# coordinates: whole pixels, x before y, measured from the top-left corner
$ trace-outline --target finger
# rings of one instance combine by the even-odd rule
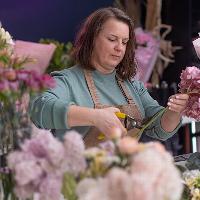
[[[189,99],[189,95],[187,94],[176,94],[169,97],[169,101],[170,99],[174,99],[187,100]]]
[[[121,111],[117,108],[113,107],[110,107],[106,109],[108,109],[108,110],[114,113],[119,112]]]
[[[177,94],[175,95],[174,95],[176,99],[188,100],[189,99],[189,95],[187,94]]]
[[[110,129],[108,134],[107,135],[106,134],[107,138],[111,139],[120,138],[122,136],[122,132],[120,128],[119,128],[114,127]]]
[[[118,126],[122,132],[122,135],[126,135],[127,134],[127,130],[123,125],[119,119],[120,118],[117,118],[117,122]]]
[[[182,112],[184,110],[185,106],[173,104],[168,103],[168,106],[169,110],[177,112]]]
[[[172,98],[170,99],[169,100],[168,105],[172,105],[173,104],[177,105],[184,106],[187,104],[187,100],[183,99],[178,99]]]

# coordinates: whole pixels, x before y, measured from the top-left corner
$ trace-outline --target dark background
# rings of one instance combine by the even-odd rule
[[[112,0],[53,0],[22,0],[18,1],[8,0],[0,0],[0,20],[4,28],[11,33],[14,39],[18,39],[28,41],[32,41],[37,42],[41,38],[50,38],[58,40],[61,42],[73,41],[75,35],[79,26],[85,17],[98,8],[103,7],[112,6],[113,2]]]

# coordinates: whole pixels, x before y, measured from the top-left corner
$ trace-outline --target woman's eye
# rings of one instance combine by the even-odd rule
[[[128,41],[129,40],[124,40],[126,41],[122,41],[123,45],[127,45]]]
[[[108,40],[113,42],[114,41],[116,40],[114,39],[108,38]]]

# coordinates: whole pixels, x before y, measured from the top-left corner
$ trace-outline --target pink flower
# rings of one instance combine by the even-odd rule
[[[181,80],[179,84],[180,89],[178,90],[182,93],[186,93],[190,95],[187,105],[184,111],[183,110],[183,115],[194,118],[194,119],[199,120],[200,120],[200,69],[197,69],[199,68],[192,66],[194,67],[188,67],[184,70],[182,71],[181,76],[180,75]]]
[[[59,167],[63,160],[65,152],[64,148],[61,142],[55,139],[54,137],[49,131],[41,130],[40,134],[38,134],[33,138],[30,140],[26,140],[28,141],[21,146],[22,150],[26,152],[29,152],[38,158],[43,158],[47,159],[50,164],[56,167]]]
[[[120,152],[124,154],[132,154],[138,151],[138,147],[139,147],[138,143],[134,138],[130,137],[126,136],[128,137],[125,137],[119,140],[118,145],[117,143]]]
[[[160,148],[157,144],[154,147],[153,143],[150,145],[145,145],[144,150],[139,152],[133,156],[131,167],[131,177],[133,181],[133,186],[134,184],[133,190],[135,199],[152,200],[168,199],[172,200],[176,200],[180,199],[182,192],[183,187],[181,177],[179,172],[173,164],[173,160],[169,153]]]
[[[50,76],[46,74],[39,74],[38,72],[29,70],[24,70],[22,69],[17,71],[17,79],[22,82],[27,86],[34,91],[37,91],[48,88],[51,88],[55,86],[55,82],[53,78]]]
[[[10,83],[9,81],[9,86],[11,91],[13,91],[17,92],[19,89],[19,82],[17,81],[11,81]]]
[[[10,153],[8,157],[8,165],[13,173],[16,184],[15,190],[18,197],[23,198],[27,198],[31,197],[34,192],[39,193],[40,199],[43,200],[54,200],[59,199],[62,183],[63,176],[65,172],[77,174],[86,168],[86,162],[83,155],[84,147],[83,141],[80,135],[74,132],[70,132],[68,136],[65,137],[65,144],[62,143],[54,137],[49,131],[42,130],[32,138],[24,142],[21,147],[21,151],[15,151]]]
[[[110,140],[108,140],[104,142],[99,144],[99,147],[104,150],[110,155],[114,155],[116,150],[116,148],[114,142]]]
[[[134,187],[132,179],[130,178],[130,174],[125,171],[125,170],[118,168],[115,168],[111,169],[106,177],[108,190],[109,195],[110,199],[117,200],[132,200],[135,195],[133,192],[133,187]]]
[[[40,200],[59,200],[60,195],[61,191],[62,183],[62,176],[56,176],[52,174],[50,174],[44,178],[40,186],[40,190],[39,188],[40,194]]]
[[[0,83],[0,92],[5,92],[10,90],[9,83],[7,80],[1,80]]]
[[[44,176],[42,168],[38,165],[37,160],[29,160],[31,161],[27,161],[19,163],[18,164],[15,169],[15,179],[17,183],[17,185],[22,186],[28,184],[30,182],[34,182],[34,180],[40,179],[42,176],[43,174]]]
[[[41,79],[42,86],[45,88],[51,88],[55,87],[55,83],[54,79],[50,76],[46,74],[42,76]]]
[[[16,186],[14,189],[15,194],[22,199],[27,199],[32,197],[32,193],[33,194],[35,189],[33,185],[29,184],[30,185],[26,185],[22,187],[20,186]]]
[[[76,176],[80,173],[78,172],[83,172],[86,168],[86,161],[84,156],[84,152],[85,148],[83,140],[80,134],[77,133],[73,131],[69,131],[71,132],[67,132],[64,138],[65,154],[65,161],[63,167],[70,173],[71,173]]]

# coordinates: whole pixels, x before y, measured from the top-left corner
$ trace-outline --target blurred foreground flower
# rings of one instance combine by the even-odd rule
[[[25,199],[33,197],[34,193],[39,193],[39,200],[59,200],[61,192],[63,176],[66,171],[76,177],[79,173],[85,170],[86,166],[86,162],[83,156],[84,146],[81,136],[77,133],[72,132],[66,135],[63,143],[54,138],[54,137],[50,132],[41,130],[38,134],[30,140],[25,141],[25,143],[21,146],[21,150],[15,151],[9,154],[8,159],[8,166],[14,174],[14,179],[16,183],[15,187],[15,191],[16,195],[20,198]]]
[[[189,195],[188,199],[195,200],[199,200],[200,198],[200,171],[198,170],[194,170],[188,171],[190,170],[183,172],[183,177],[185,185],[186,185],[186,189],[190,190],[188,191],[186,190],[187,193],[189,193]]]
[[[124,137],[116,142],[115,155],[119,158],[119,162],[111,164],[109,168],[103,176],[92,177],[88,177],[80,181],[77,186],[77,194],[79,200],[123,200],[162,200],[166,199],[171,200],[180,200],[183,187],[179,172],[174,165],[171,155],[163,149],[161,144],[154,143],[148,144],[143,144],[137,143],[137,141],[130,137]],[[103,157],[114,156],[109,154],[105,151]],[[129,143],[134,146],[131,148],[125,149],[126,144],[130,147]],[[98,153],[98,148],[96,148],[96,154],[95,158],[99,157]]]
[[[112,141],[107,141],[98,147],[85,149],[83,140],[79,134],[73,131],[66,133],[63,142],[58,141],[51,133],[42,130],[35,136],[28,140],[21,146],[21,150],[17,150],[9,154],[8,159],[8,165],[14,180],[14,185],[11,181],[9,187],[14,187],[14,191],[17,197],[21,200],[25,200],[37,196],[37,200],[60,200],[61,196],[68,200],[154,200],[180,200],[183,188],[182,180],[178,170],[174,165],[172,157],[163,147],[159,142],[146,144],[138,143],[136,140],[130,137],[119,138]],[[0,175],[3,173],[0,170]],[[4,178],[4,183],[7,181]],[[125,148],[126,144],[128,148]]]

